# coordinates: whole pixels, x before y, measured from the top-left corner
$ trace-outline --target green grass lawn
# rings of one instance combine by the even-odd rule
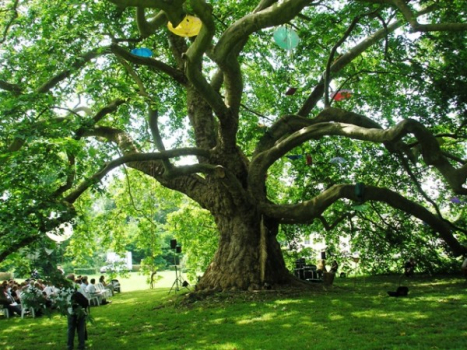
[[[253,293],[219,294],[212,295],[202,300],[189,299],[184,296],[186,289],[176,293],[168,293],[173,281],[169,272],[156,289],[135,290],[137,285],[135,276],[127,280],[121,279],[123,293],[114,296],[112,304],[90,309],[96,322],[88,327],[89,335],[88,348],[97,350],[112,349],[118,350],[159,349],[224,349],[228,350],[285,349],[451,349],[467,349],[467,283],[460,278],[418,277],[402,282],[411,289],[407,298],[392,298],[387,296],[387,291],[396,289],[398,280],[395,276],[348,279],[337,279],[332,287],[317,286],[311,291],[270,291]],[[64,349],[66,344],[66,318],[56,315],[50,319],[46,317],[21,319],[17,317],[7,320],[0,317],[0,346],[4,349]]]

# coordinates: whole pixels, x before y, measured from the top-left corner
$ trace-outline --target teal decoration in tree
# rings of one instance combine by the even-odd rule
[[[291,50],[297,47],[299,43],[300,39],[296,32],[293,29],[285,27],[286,26],[282,26],[277,29],[276,30],[273,35],[275,43],[281,47],[282,48],[287,50]]]
[[[291,160],[295,160],[300,159],[304,156],[302,155],[286,155],[287,158]]]

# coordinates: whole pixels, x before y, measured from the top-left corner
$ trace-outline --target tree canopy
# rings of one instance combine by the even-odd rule
[[[246,1],[162,0],[61,1],[7,0],[0,14],[0,176],[0,259],[45,238],[45,233],[76,216],[77,202],[88,191],[105,191],[105,176],[125,164],[167,188],[184,194],[211,213],[219,234],[217,251],[198,285],[200,289],[243,289],[294,282],[284,263],[278,234],[291,236],[302,229],[320,233],[336,251],[340,237],[347,236],[355,249],[377,261],[390,253],[457,256],[467,253],[464,208],[467,202],[465,141],[467,89],[466,62],[467,3],[462,0],[266,0]],[[203,25],[191,36],[180,29],[196,20]],[[196,241],[196,231],[185,236]],[[199,229],[199,236],[212,231]]]

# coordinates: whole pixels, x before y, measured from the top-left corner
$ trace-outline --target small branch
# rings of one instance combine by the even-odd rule
[[[404,168],[409,175],[417,190],[429,203],[431,203],[439,217],[443,219],[443,217],[436,202],[431,199],[422,188],[422,187],[417,178],[410,168],[410,166],[406,159],[402,156],[398,158],[401,159],[402,164]]]
[[[410,25],[414,32],[420,32],[443,31],[458,32],[463,31],[467,31],[467,24],[461,23],[450,23],[428,24],[421,24],[417,21],[417,17],[412,11],[405,1],[406,0],[392,0],[392,2],[399,10]],[[437,4],[431,6],[432,10],[433,9],[437,8]]]
[[[387,34],[393,32],[404,25],[404,21],[400,20],[392,23],[377,31],[350,49],[331,65],[330,70],[331,73],[335,73],[340,71],[353,61],[356,57],[360,56],[363,52],[376,43],[387,36]],[[325,91],[324,86],[324,79],[322,79],[315,88],[305,102],[297,114],[304,117],[309,115],[318,102],[322,97]],[[433,11],[434,7],[429,7],[415,14],[417,17]]]
[[[107,105],[102,108],[96,113],[92,119],[92,124],[95,125],[99,122],[107,115],[116,111],[120,105],[121,105],[126,102],[125,100],[117,99],[116,99],[112,101]],[[74,138],[78,140],[84,135],[88,132],[89,125],[88,127],[83,127],[79,129],[75,132],[75,134]]]
[[[184,17],[183,5],[186,0],[169,0],[171,1],[163,0],[108,0],[118,6],[123,8],[127,7],[150,8],[159,9],[163,11],[174,26],[178,25]]]
[[[320,215],[317,217],[321,222],[326,231],[328,231],[328,232],[332,230],[336,227],[343,221],[347,218],[350,219],[354,216],[355,216],[355,214],[345,213],[341,215],[330,225],[327,221],[324,216]]]
[[[58,84],[58,83],[67,78],[75,71],[83,67],[90,61],[95,58],[109,53],[109,47],[102,47],[100,48],[94,49],[77,58],[75,62],[71,65],[71,69],[66,70],[58,74],[45,83],[43,85],[36,89],[36,92],[41,93],[45,93]]]
[[[167,23],[167,18],[164,12],[161,11],[154,16],[150,21],[147,20],[145,14],[145,7],[137,7],[136,12],[136,20],[139,31],[142,39],[146,38],[155,33],[156,29],[160,28]]]
[[[342,37],[333,47],[330,54],[327,62],[324,80],[325,107],[330,107],[329,94],[329,89],[330,77],[331,65],[334,60],[334,56],[337,49],[350,35],[353,29],[360,20],[361,16],[358,16],[354,18]]]
[[[9,11],[13,12],[13,14],[10,18],[6,24],[2,35],[2,39],[0,40],[0,44],[2,44],[5,42],[7,35],[8,32],[11,26],[15,20],[18,16],[18,12],[17,9],[19,2],[19,0],[15,0],[11,8],[12,9],[8,9],[5,11]],[[1,258],[0,260],[1,262]]]
[[[15,95],[19,95],[22,93],[22,89],[19,85],[15,84],[12,84],[2,80],[0,80],[0,89],[1,89],[12,92]]]
[[[116,56],[117,60],[121,63],[138,86],[140,95],[145,97],[149,97],[149,95],[146,91],[146,90],[142,81],[137,74],[129,64],[121,57],[117,55]]]

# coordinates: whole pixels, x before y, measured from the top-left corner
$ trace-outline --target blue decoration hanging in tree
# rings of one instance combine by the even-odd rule
[[[153,54],[151,50],[147,48],[136,48],[131,50],[131,53],[134,55],[142,57],[152,57]]]

